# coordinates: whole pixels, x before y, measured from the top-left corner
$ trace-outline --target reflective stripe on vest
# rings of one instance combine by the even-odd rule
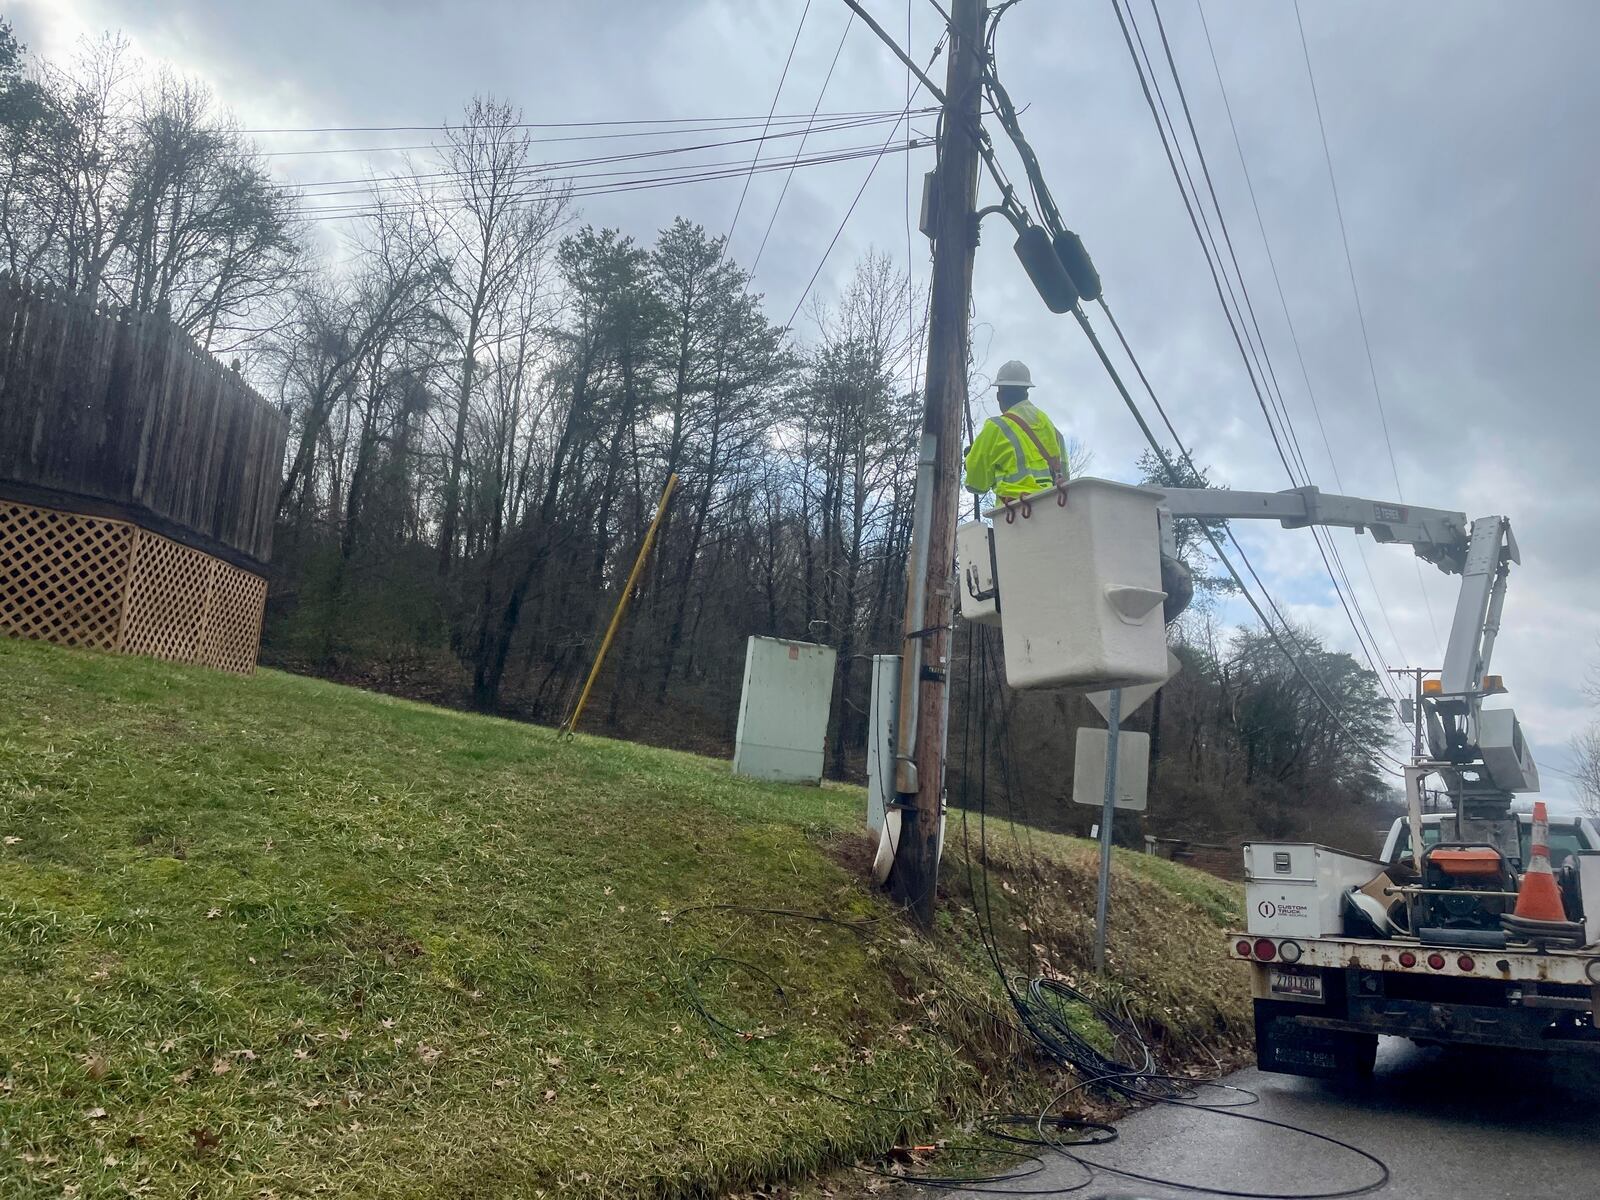
[[[1054,484],[1048,463],[1040,468],[1027,467],[1027,459],[1019,433],[1011,422],[1001,418],[991,418],[990,421],[1005,437],[1013,453],[1018,469],[1006,474],[996,476],[996,483],[1021,483],[1027,481],[1047,481],[1037,490],[1042,490]]]

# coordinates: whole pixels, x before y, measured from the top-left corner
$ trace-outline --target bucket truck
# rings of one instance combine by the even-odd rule
[[[1523,879],[1536,866],[1530,817],[1512,809],[1515,796],[1539,790],[1538,771],[1516,713],[1483,703],[1507,690],[1490,668],[1511,568],[1521,557],[1509,520],[1324,493],[1313,486],[1269,493],[1177,488],[1132,489],[1086,478],[991,512],[992,524],[970,523],[958,533],[962,616],[1004,627],[1009,678],[1013,633],[1027,634],[1017,654],[1039,657],[1044,638],[1038,614],[1061,585],[1007,548],[1057,543],[1074,548],[1075,568],[1092,580],[1090,608],[1099,603],[1112,617],[1066,620],[1092,626],[1130,620],[1114,609],[1154,586],[1158,558],[1176,555],[1175,523],[1184,520],[1275,520],[1286,528],[1343,527],[1412,549],[1419,559],[1461,580],[1441,677],[1426,683],[1421,703],[1426,745],[1402,768],[1407,808],[1378,860],[1309,843],[1253,842],[1245,845],[1246,928],[1227,935],[1226,954],[1250,965],[1259,1065],[1267,1071],[1343,1078],[1370,1072],[1380,1033],[1429,1042],[1600,1054],[1600,841],[1588,821],[1557,824],[1555,864],[1561,911],[1530,921],[1517,911]],[[1133,660],[1150,661],[1150,648],[1110,666],[1073,635],[1053,646],[1066,661],[1019,671],[1012,686],[1118,686],[1137,676]],[[1108,486],[1145,494],[1146,509],[1130,506],[1120,527],[1105,533],[1139,542],[1137,579],[1103,578],[1105,556],[1082,530],[1095,505],[1078,503]],[[1424,814],[1424,781],[1449,797],[1449,812]],[[1064,619],[1058,601],[1047,617],[1058,624]]]

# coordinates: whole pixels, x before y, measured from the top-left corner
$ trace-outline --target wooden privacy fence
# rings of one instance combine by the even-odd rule
[[[281,414],[160,314],[134,314],[0,273],[0,633],[202,664],[243,673],[255,669],[267,585],[262,571],[269,554],[287,423]]]
[[[211,553],[257,568],[268,561],[287,427],[282,414],[159,313],[137,314],[0,272],[0,484],[15,498],[75,508],[72,499],[88,501],[104,514],[126,517]]]

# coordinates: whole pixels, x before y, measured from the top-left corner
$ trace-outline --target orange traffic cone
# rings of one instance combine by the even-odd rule
[[[1515,915],[1518,919],[1551,922],[1565,922],[1567,918],[1560,893],[1550,864],[1547,808],[1543,800],[1534,803],[1529,864],[1521,879],[1515,909]]]

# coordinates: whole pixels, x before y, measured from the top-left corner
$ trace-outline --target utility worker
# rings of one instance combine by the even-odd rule
[[[965,457],[965,488],[979,495],[992,491],[1003,501],[1029,495],[1066,482],[1067,471],[1061,436],[1048,416],[1027,399],[1033,384],[1028,366],[1014,359],[1001,367],[994,381],[1001,414],[986,421]]]

